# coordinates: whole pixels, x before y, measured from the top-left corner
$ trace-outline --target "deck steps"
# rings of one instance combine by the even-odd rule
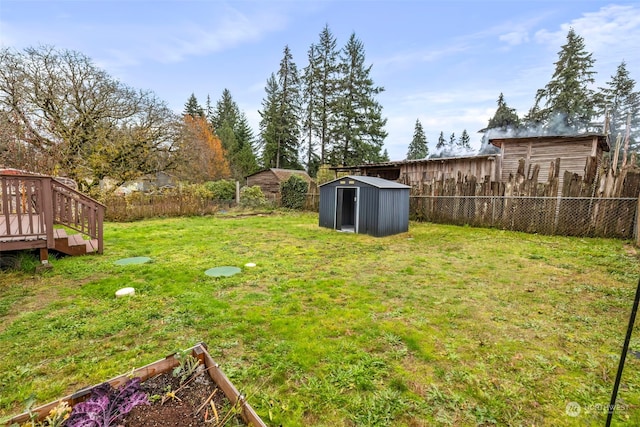
[[[68,235],[64,229],[58,228],[54,230],[55,250],[73,256],[95,253],[98,251],[98,239],[85,240],[80,233],[78,234]]]

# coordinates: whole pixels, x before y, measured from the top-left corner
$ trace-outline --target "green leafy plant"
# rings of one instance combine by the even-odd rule
[[[262,189],[258,186],[252,186],[250,187],[242,187],[240,194],[240,203],[241,207],[248,208],[260,208],[268,206],[268,202],[262,191]]]
[[[197,370],[200,363],[199,359],[188,353],[183,352],[179,352],[175,354],[175,358],[179,361],[179,365],[173,369],[172,374],[174,377],[178,378],[181,385],[194,374]]]
[[[230,201],[235,199],[235,195],[236,187],[235,182],[231,180],[223,180],[211,181],[207,182],[203,185],[211,192],[211,200],[217,200]]]
[[[302,210],[305,204],[307,194],[309,185],[304,179],[299,176],[294,174],[281,184],[282,206],[286,208],[298,210]]]

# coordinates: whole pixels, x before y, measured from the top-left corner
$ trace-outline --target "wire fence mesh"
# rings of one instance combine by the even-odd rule
[[[475,196],[410,196],[410,214],[414,220],[440,223],[489,227],[540,234],[591,237],[633,238],[639,199],[633,198],[525,197]]]

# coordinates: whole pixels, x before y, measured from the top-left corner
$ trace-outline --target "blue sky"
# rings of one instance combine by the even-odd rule
[[[536,91],[550,80],[559,51],[571,26],[584,38],[587,50],[595,56],[596,86],[604,86],[624,59],[632,79],[640,82],[640,3],[580,0],[494,1],[460,0],[438,1],[424,0],[278,1],[156,0],[68,1],[0,0],[0,46],[19,49],[44,44],[82,52],[115,77],[131,87],[150,90],[179,113],[192,92],[203,105],[208,94],[214,103],[227,87],[257,133],[260,111],[267,77],[277,70],[285,45],[289,46],[300,71],[306,64],[307,52],[327,24],[342,48],[352,32],[363,42],[374,82],[386,90],[376,98],[383,105],[383,116],[388,119],[385,146],[393,161],[405,158],[417,118],[422,122],[432,152],[440,132],[459,136],[464,128],[470,133],[472,145],[478,149],[481,130],[495,111],[497,98],[502,91],[508,104],[523,116],[532,104]]]

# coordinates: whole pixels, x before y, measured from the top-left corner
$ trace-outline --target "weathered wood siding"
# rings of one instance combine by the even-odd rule
[[[491,141],[502,149],[500,171],[500,181],[504,182],[508,181],[510,176],[515,176],[522,165],[520,161],[524,160],[524,174],[528,178],[534,166],[539,166],[538,181],[546,182],[549,178],[552,169],[557,168],[559,158],[559,179],[558,188],[561,189],[563,185],[565,172],[582,176],[588,176],[596,171],[602,160],[602,136],[594,135],[586,135],[581,137],[573,136],[568,136],[495,139]]]
[[[246,177],[246,182],[247,186],[259,186],[264,194],[271,200],[275,200],[280,193],[280,188],[281,184],[289,179],[292,175],[296,175],[308,183],[308,192],[317,192],[317,187],[315,183],[308,175],[305,171],[285,169],[270,168],[269,169],[258,172]]]
[[[259,186],[262,190],[264,194],[271,193],[275,194],[280,192],[280,181],[274,172],[270,170],[266,170],[254,174],[247,177],[247,186]]]
[[[399,182],[409,185],[415,188],[421,188],[423,184],[436,180],[455,178],[460,174],[464,176],[489,177],[490,181],[499,179],[499,161],[495,161],[498,156],[476,156],[470,157],[431,159],[405,163],[400,166],[400,177]]]

